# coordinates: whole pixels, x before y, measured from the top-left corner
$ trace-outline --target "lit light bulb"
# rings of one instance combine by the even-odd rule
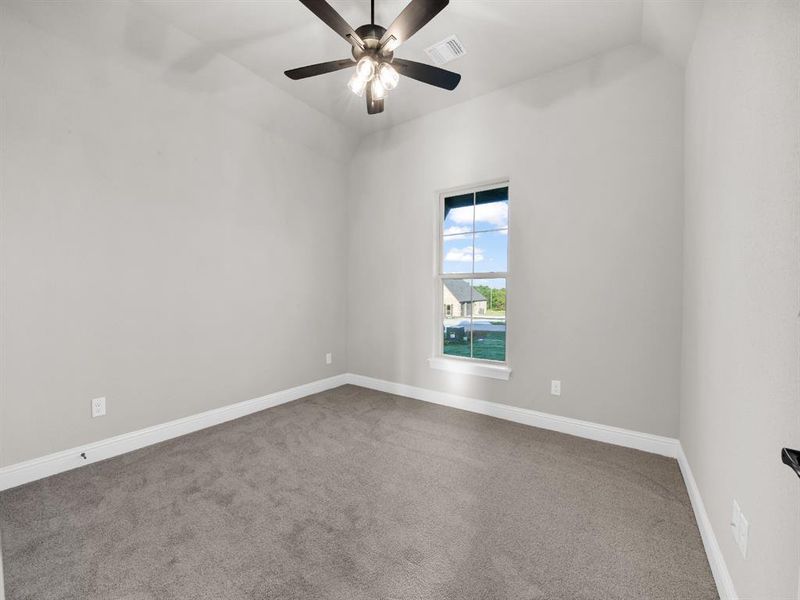
[[[379,79],[386,91],[390,91],[396,88],[399,82],[400,77],[396,70],[388,63],[384,63],[380,66],[379,73]]]
[[[379,78],[372,79],[371,87],[371,91],[373,100],[377,100],[384,99],[387,94],[387,90]]]
[[[348,84],[348,86],[354,94],[360,97],[363,97],[368,81],[367,79],[363,78],[356,72],[351,78]]]
[[[363,57],[357,64],[356,69],[356,73],[358,76],[366,81],[370,80],[375,74],[375,63],[372,58],[368,57]]]

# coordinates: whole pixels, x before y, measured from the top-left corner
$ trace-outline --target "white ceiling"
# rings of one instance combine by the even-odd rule
[[[229,96],[229,103],[247,108],[265,122],[280,121],[278,105],[263,107],[264,92],[253,94],[251,85],[243,85],[242,72],[255,74],[254,79],[284,90],[287,99],[297,98],[359,135],[391,126],[621,46],[643,42],[680,64],[688,56],[702,0],[451,0],[449,6],[395,53],[398,57],[430,63],[423,49],[455,33],[466,47],[468,54],[445,66],[463,75],[460,86],[453,93],[404,78],[388,98],[384,114],[367,116],[364,100],[353,95],[345,86],[351,73],[347,70],[294,82],[282,73],[287,69],[349,56],[349,46],[297,0],[146,0],[43,2],[24,0],[2,0],[36,24],[76,41],[105,56],[157,70],[170,84]],[[369,0],[334,0],[330,2],[354,28],[369,21]],[[387,26],[406,4],[408,0],[376,0],[376,22]],[[167,25],[181,33],[182,39],[165,35]]]
[[[397,56],[423,62],[430,62],[423,49],[455,33],[467,48],[467,55],[445,66],[463,75],[461,85],[452,93],[405,78],[387,100],[385,114],[368,116],[364,103],[345,88],[351,72],[343,71],[301,81],[290,81],[282,72],[287,69],[349,56],[349,45],[296,0],[233,1],[205,0],[163,0],[146,4],[168,22],[199,40],[197,48],[179,61],[173,68],[194,72],[206,68],[216,54],[224,54],[299,99],[361,133],[384,128],[448,106],[611,49],[641,41],[643,0],[452,0],[449,6],[396,52]],[[369,21],[369,0],[334,0],[330,2],[354,28]],[[407,3],[399,0],[376,0],[376,22],[387,26]]]
[[[674,62],[683,65],[687,62],[695,37],[697,28],[704,4],[703,0],[643,0],[642,35],[642,42],[659,51],[665,56]]]

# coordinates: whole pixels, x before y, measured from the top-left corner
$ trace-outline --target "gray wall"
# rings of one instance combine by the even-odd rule
[[[349,230],[348,364],[350,372],[657,434],[677,436],[681,315],[682,221],[683,70],[636,45],[618,50],[367,137],[352,160]],[[433,191],[504,177],[511,177],[510,233],[509,346],[513,376],[506,382],[431,370],[427,365],[438,330],[434,325],[434,233],[438,199]],[[549,396],[549,379],[562,379],[562,397]]]
[[[701,21],[686,75],[686,177],[683,372],[680,436],[737,591],[741,598],[796,599],[800,558],[800,488],[796,477],[778,460],[781,446],[800,447],[800,329],[798,325],[800,270],[798,263],[800,232],[800,12],[797,1],[708,2]],[[748,558],[740,556],[729,527],[732,499],[737,499],[749,523]]]
[[[684,121],[683,71],[638,46],[622,49],[368,137],[350,162],[351,140],[341,127],[223,58],[213,69],[192,75],[162,68],[190,52],[193,42],[125,2],[84,4],[78,19],[71,4],[5,1],[0,22],[0,88],[1,383],[0,396],[0,466],[344,372],[356,373],[669,436],[679,433],[740,596],[788,599],[796,594],[800,531],[797,482],[776,458],[781,445],[800,446],[800,375],[798,371],[799,206],[798,3],[794,1],[711,3],[706,7],[686,75],[686,215],[683,211]],[[433,267],[436,190],[506,176],[512,179],[510,382],[501,382],[429,370],[426,362],[433,346]],[[751,522],[748,559],[738,555],[727,524],[733,497]],[[138,52],[133,30],[163,37],[166,56]],[[109,415],[91,420],[88,401],[107,396]],[[548,381],[562,379],[563,396],[549,397]],[[334,352],[334,366],[323,364],[326,351]]]
[[[2,384],[0,465],[6,465],[337,374],[345,371],[345,177],[342,163],[330,155],[346,153],[326,140],[347,138],[338,126],[234,64],[215,64],[216,79],[164,71],[165,57],[132,56],[129,48],[104,48],[113,58],[97,50],[103,39],[124,39],[124,3],[21,3],[17,6],[6,2],[0,22],[1,73],[0,128],[2,275]],[[192,47],[178,32],[161,30],[177,59]],[[90,399],[107,396],[108,415],[90,419]],[[276,114],[260,116],[232,103],[268,106]],[[284,136],[287,121],[294,121],[292,141]],[[60,28],[64,23],[81,25],[89,19],[86,29]],[[326,367],[324,353],[334,352],[334,364]]]

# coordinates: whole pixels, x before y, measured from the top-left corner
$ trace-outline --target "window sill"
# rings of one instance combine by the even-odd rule
[[[428,359],[429,366],[434,369],[496,379],[503,380],[509,380],[511,373],[511,368],[506,365],[499,365],[440,357],[432,357]]]

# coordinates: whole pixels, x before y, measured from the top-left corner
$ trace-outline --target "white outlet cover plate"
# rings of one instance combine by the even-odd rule
[[[332,364],[332,353],[327,353],[326,356],[326,364]]]
[[[749,528],[749,524],[747,520],[744,515],[740,514],[739,519],[738,534],[739,532],[738,539],[739,546],[742,556],[746,558],[747,553],[747,549]]]
[[[93,399],[91,404],[92,408],[92,417],[98,417],[106,415],[106,398],[104,397]]]
[[[741,511],[737,501],[733,499],[732,506],[731,520],[730,524],[733,529],[736,530],[738,529],[739,520],[741,513]],[[736,536],[736,533],[733,534]]]
[[[551,383],[551,395],[558,396],[562,395],[561,394],[561,381],[559,380],[552,380]]]

